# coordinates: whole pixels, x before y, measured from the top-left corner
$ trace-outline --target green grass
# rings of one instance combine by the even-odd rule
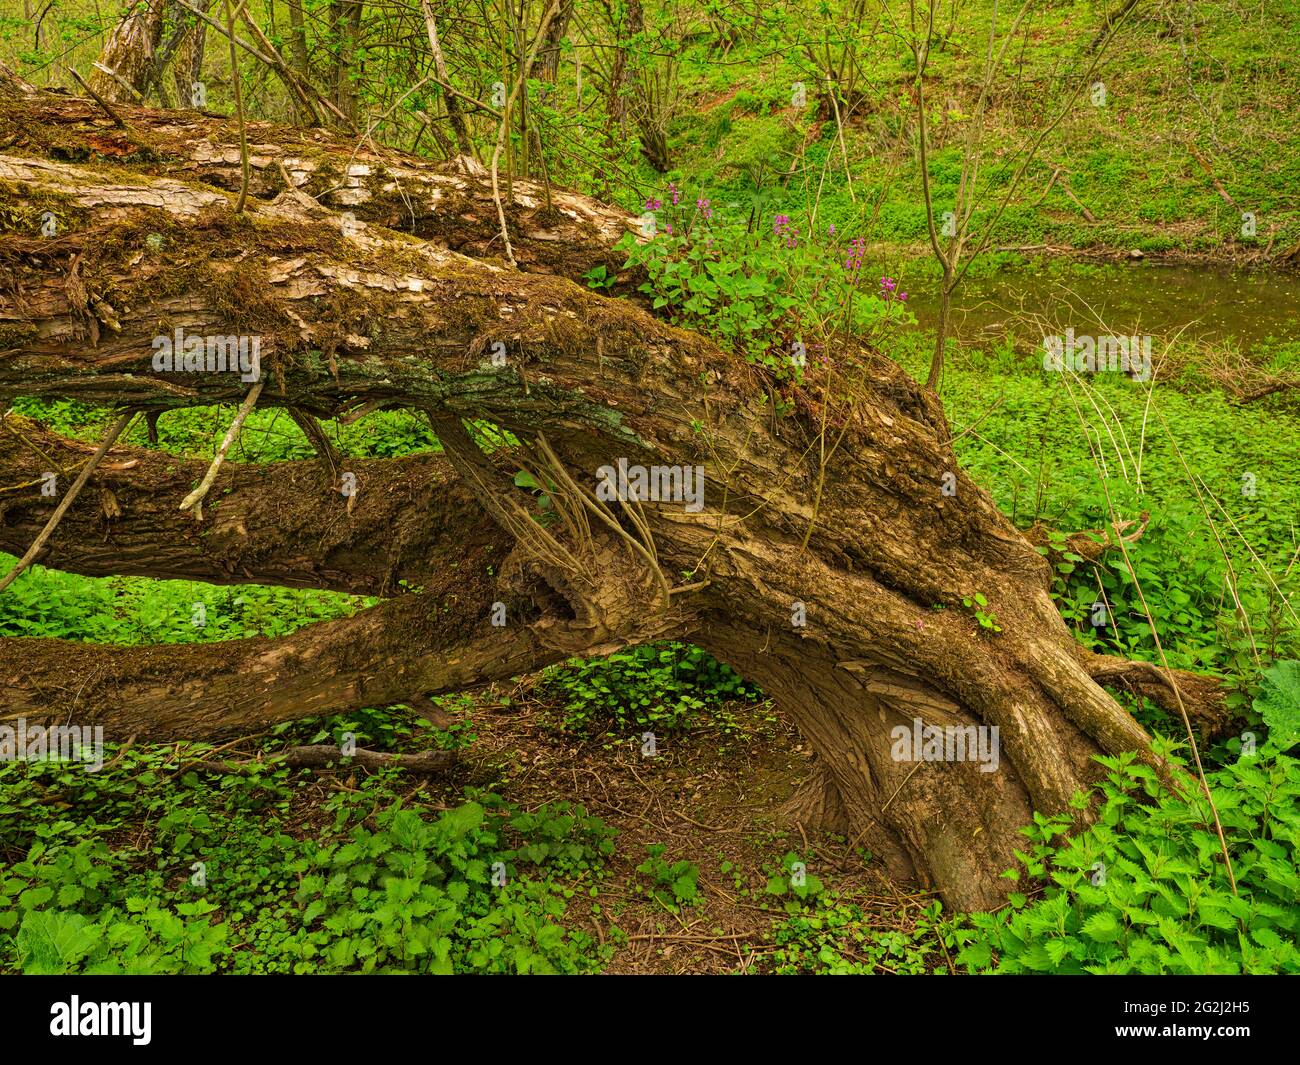
[[[1123,27],[1093,77],[1106,87],[1106,106],[1093,106],[1088,89],[1070,102],[1087,69],[1081,57],[1099,22],[1102,4],[1079,2],[1041,5],[1004,63],[984,126],[985,164],[975,219],[987,219],[1041,128],[1063,115],[1027,170],[1022,188],[994,232],[993,246],[1047,243],[1084,249],[1171,250],[1228,258],[1271,244],[1281,251],[1300,240],[1300,214],[1293,191],[1300,173],[1300,131],[1289,119],[1300,99],[1300,75],[1286,57],[1300,47],[1300,7],[1292,2],[1260,6],[1247,12],[1229,3],[1199,3],[1185,58],[1173,23],[1138,14]],[[860,103],[848,114],[842,150],[833,120],[817,129],[813,93],[803,111],[790,106],[790,85],[816,77],[795,46],[771,53],[762,39],[729,54],[725,75],[741,92],[715,105],[728,89],[701,44],[689,51],[681,79],[685,100],[671,128],[674,151],[669,179],[716,202],[746,204],[760,184],[773,198],[772,209],[800,216],[817,204],[818,219],[845,232],[921,252],[927,238],[924,202],[915,148],[916,103],[910,87],[910,55],[889,35],[869,38],[865,26],[852,26],[847,40],[858,47]],[[930,177],[937,210],[949,208],[955,195],[982,70],[991,2],[964,4],[957,34],[930,56],[926,87],[932,137]],[[772,16],[791,40],[821,31],[812,20],[778,9]],[[1097,221],[1090,223],[1059,182],[1046,192],[1054,166]],[[1227,204],[1188,147],[1195,145],[1235,203]],[[1257,236],[1243,237],[1241,211],[1256,213]],[[660,180],[644,167],[639,172],[645,188],[660,187]],[[1003,4],[998,26],[1005,33],[1014,8]]]

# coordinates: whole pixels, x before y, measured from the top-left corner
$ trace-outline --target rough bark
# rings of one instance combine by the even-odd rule
[[[536,70],[538,78],[549,83],[555,83],[561,59],[562,45],[567,35],[573,12],[573,0],[562,0],[555,17],[547,27],[542,47],[539,51]]]
[[[167,0],[140,0],[110,33],[90,75],[91,87],[110,102],[131,102],[134,98],[132,90],[142,97],[152,76],[154,56],[163,32]]]
[[[288,50],[295,72],[304,79],[310,77],[307,40],[302,0],[286,0],[289,11],[290,27]]]
[[[301,130],[265,122],[247,122],[251,167],[250,196],[269,199],[286,190],[285,174],[298,191],[363,223],[379,224],[478,257],[505,258],[490,180],[484,168],[466,156],[446,166],[378,149],[325,129]],[[127,182],[153,171],[235,192],[239,187],[241,170],[237,122],[219,116],[123,106],[115,108],[131,127],[125,131],[108,128],[103,111],[90,101],[31,93],[0,101],[0,150],[15,154],[84,162],[119,172]],[[576,280],[598,264],[617,275],[626,258],[611,247],[628,232],[637,232],[634,216],[553,187],[548,210],[546,190],[537,182],[515,181],[514,202],[505,208],[515,259],[524,270],[559,274]],[[629,273],[618,292],[632,287]]]
[[[182,496],[206,471],[208,460],[185,460],[150,449],[116,446],[98,467],[85,503],[68,511],[38,564],[90,576],[128,575],[227,584],[257,583],[379,596],[395,595],[402,585],[422,586],[439,571],[455,565],[465,543],[482,542],[503,559],[511,543],[496,529],[441,455],[418,455],[389,460],[339,459],[343,471],[355,474],[357,492],[351,512],[330,473],[316,460],[268,463],[225,463],[213,487],[202,524],[178,508]],[[43,473],[54,472],[67,481],[95,447],[58,436],[32,421],[10,413],[0,432],[0,503],[0,549],[20,555],[35,538],[58,500],[40,495]]]
[[[1074,641],[1048,595],[1048,564],[956,464],[939,400],[864,344],[840,337],[834,388],[778,382],[699,337],[559,277],[517,272],[375,224],[345,233],[335,212],[293,190],[255,201],[244,218],[234,218],[230,192],[204,177],[208,149],[196,139],[193,161],[142,159],[131,168],[54,160],[28,132],[20,156],[0,158],[0,218],[23,220],[54,203],[66,225],[57,239],[7,237],[0,267],[0,395],[59,396],[153,411],[239,400],[249,386],[232,373],[155,373],[151,341],[160,334],[260,336],[267,386],[258,402],[327,417],[362,403],[427,411],[462,490],[440,490],[448,472],[430,457],[363,472],[386,492],[364,491],[351,515],[328,494],[322,465],[273,464],[264,476],[305,489],[280,531],[265,519],[231,525],[225,515],[256,512],[258,470],[231,468],[219,483],[233,489],[203,520],[204,548],[166,522],[168,567],[196,573],[233,558],[222,579],[270,579],[373,591],[410,572],[424,587],[348,619],[315,625],[287,637],[191,647],[111,648],[51,641],[0,641],[0,714],[86,716],[115,736],[192,735],[401,700],[525,672],[557,658],[670,635],[692,639],[764,686],[816,749],[822,795],[805,806],[839,818],[898,874],[937,888],[957,908],[998,905],[1030,811],[1059,812],[1098,771],[1093,755],[1133,750],[1155,765],[1147,734],[1094,680],[1103,667]],[[120,448],[96,479],[123,513],[106,520],[84,507],[46,560],[87,569],[115,564],[87,545],[97,520],[122,546],[118,571],[139,572],[151,494],[178,500],[193,483],[196,466],[178,462],[168,488],[166,462]],[[598,468],[623,460],[645,466],[702,466],[704,504],[603,502],[595,491]],[[992,773],[973,761],[901,761],[894,756],[893,728],[926,725],[998,727],[1001,759]],[[411,530],[405,544],[379,566],[347,549],[372,521]],[[462,427],[473,418],[508,429],[519,448],[487,456]],[[519,467],[546,484],[553,521],[543,525],[533,496],[512,484]],[[4,517],[27,531],[40,521],[38,503],[15,492]],[[960,604],[980,592],[1003,630],[991,635]],[[0,448],[20,481],[38,464],[8,440]],[[779,390],[793,413],[773,418],[770,391]],[[840,442],[820,465],[820,433]],[[490,623],[495,602],[507,605],[507,625]],[[314,507],[322,524],[318,548],[311,547]],[[424,174],[414,160],[389,163]]]

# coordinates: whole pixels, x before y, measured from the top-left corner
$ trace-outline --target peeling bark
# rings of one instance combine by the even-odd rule
[[[104,648],[47,641],[0,642],[0,713],[84,713],[120,735],[193,735],[445,691],[527,671],[557,658],[662,637],[690,638],[759,683],[796,722],[818,755],[819,807],[844,821],[895,874],[935,887],[957,908],[997,906],[1030,812],[1059,813],[1100,772],[1092,756],[1133,750],[1162,773],[1143,730],[1095,681],[1108,673],[1075,642],[1048,595],[1048,564],[956,463],[940,402],[899,368],[852,338],[840,338],[831,409],[813,371],[806,386],[777,382],[698,336],[666,325],[632,303],[604,298],[561,277],[511,271],[373,223],[353,232],[317,200],[287,189],[234,219],[230,193],[204,177],[205,162],[139,161],[130,170],[11,155],[0,158],[0,217],[20,218],[37,203],[58,203],[68,226],[57,239],[12,235],[0,256],[0,394],[62,396],[153,411],[238,400],[247,388],[236,373],[155,372],[151,344],[157,335],[257,334],[269,383],[258,402],[327,417],[358,406],[422,409],[432,420],[463,494],[447,489],[441,460],[418,457],[364,471],[387,495],[343,517],[319,463],[225,470],[219,483],[233,490],[205,519],[216,545],[172,545],[166,566],[193,571],[222,565],[226,514],[256,513],[258,478],[303,495],[277,546],[271,523],[244,523],[251,544],[227,576],[372,590],[401,573],[417,574],[424,587],[350,619],[312,626],[286,638],[184,648]],[[138,467],[112,468],[99,474],[123,514],[102,520],[106,535],[143,546],[150,491],[178,500],[195,468],[179,462],[168,489],[163,459],[141,456]],[[622,460],[647,467],[703,467],[702,505],[602,500],[597,472]],[[900,759],[895,729],[933,727],[998,729],[998,761]],[[87,569],[115,564],[86,545],[98,517],[83,512],[46,558]],[[387,522],[412,533],[380,566],[349,551]],[[519,448],[487,457],[462,428],[467,419],[485,419],[514,434]],[[547,488],[550,524],[510,475],[521,467]],[[991,635],[960,604],[980,592],[1003,630]],[[17,495],[4,514],[24,530],[39,521],[38,504]],[[0,440],[0,456],[21,478],[35,467],[20,444]],[[459,571],[444,566],[452,524],[466,530]],[[820,469],[816,459],[823,423],[840,442]],[[121,551],[119,572],[145,566],[140,547]],[[774,419],[769,391],[780,390],[794,413]],[[507,604],[508,625],[489,623],[494,602]],[[343,536],[330,523],[357,523]]]
[[[167,4],[166,0],[138,0],[134,7],[127,13],[109,35],[91,73],[91,87],[110,102],[129,102],[133,100],[132,91],[143,96],[153,72],[154,55],[160,43],[163,31]]]
[[[250,196],[268,201],[286,190],[286,174],[294,189],[365,224],[378,224],[477,257],[505,259],[490,179],[482,165],[463,155],[453,164],[438,164],[378,148],[325,129],[306,130],[249,120]],[[124,106],[114,107],[130,127],[125,131],[110,128],[103,111],[90,101],[31,93],[0,103],[0,145],[6,153],[93,164],[101,174],[116,173],[126,183],[157,173],[221,190],[237,192],[242,178],[237,121],[212,114]],[[618,275],[626,257],[611,248],[627,233],[637,233],[635,217],[561,189],[551,188],[549,210],[546,190],[539,182],[516,180],[513,201],[505,207],[515,257],[522,269],[577,279],[599,264]]]

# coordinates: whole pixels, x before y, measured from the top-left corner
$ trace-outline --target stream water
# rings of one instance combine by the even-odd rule
[[[1266,340],[1300,340],[1300,274],[1265,270],[1249,271],[1209,266],[1163,266],[1148,262],[1097,265],[1056,262],[1004,269],[991,275],[965,278],[954,295],[953,328],[962,343],[992,342],[1012,334],[1024,344],[1035,346],[1046,332],[1062,332],[1070,326],[1078,333],[1122,335],[1149,334],[1168,337],[1185,327],[1187,337],[1212,342],[1234,341],[1247,351]],[[937,285],[917,281],[909,302],[922,328],[933,329],[938,312]]]

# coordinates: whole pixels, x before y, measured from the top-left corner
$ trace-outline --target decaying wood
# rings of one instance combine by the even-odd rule
[[[479,257],[506,258],[487,170],[463,156],[460,163],[441,164],[378,150],[333,130],[291,128],[249,120],[250,197],[266,200],[285,192],[284,171],[296,190],[318,200],[339,228],[353,218],[358,228],[375,223]],[[153,172],[227,191],[239,190],[241,164],[237,121],[201,112],[115,106],[131,130],[105,129],[105,114],[91,101],[31,92],[7,102],[0,96],[0,129],[15,139],[5,150],[14,155],[92,159],[100,172],[118,172],[126,180]],[[554,188],[548,210],[545,187],[535,181],[515,180],[513,201],[505,206],[512,247],[521,269],[578,278],[599,264],[618,275],[626,257],[611,250],[625,234],[638,232],[633,215]]]
[[[110,737],[203,736],[458,690],[529,672],[564,657],[660,638],[690,639],[754,680],[791,716],[817,753],[816,794],[798,805],[817,820],[843,823],[895,873],[937,888],[959,909],[998,905],[1031,811],[1058,813],[1100,773],[1094,755],[1133,751],[1171,780],[1143,729],[1097,682],[1122,679],[1149,693],[1183,681],[1131,671],[1119,678],[1075,642],[1049,596],[1049,565],[957,464],[939,399],[859,340],[838,338],[833,382],[781,383],[700,337],[570,281],[608,248],[601,234],[546,261],[536,227],[533,272],[504,269],[479,228],[491,215],[438,209],[462,182],[413,159],[366,157],[368,171],[342,200],[330,185],[328,137],[249,127],[256,172],[248,211],[235,217],[230,124],[190,115],[130,110],[131,125],[158,138],[152,152],[126,142],[92,103],[17,99],[0,103],[0,142],[19,132],[0,162],[0,217],[16,219],[0,251],[0,394],[59,397],[159,411],[240,400],[248,387],[235,373],[155,371],[152,342],[161,335],[260,337],[267,385],[258,402],[324,418],[365,407],[421,410],[436,427],[447,454],[377,462],[343,459],[360,486],[351,511],[320,463],[226,464],[201,526],[174,511],[205,465],[134,448],[112,448],[94,480],[113,495],[113,508],[71,508],[45,562],[86,573],[186,574],[209,580],[296,584],[388,595],[378,606],[281,637],[187,646],[111,647],[51,640],[0,640],[0,717],[47,715],[102,724]],[[999,730],[998,764],[898,758],[894,732],[917,724]],[[601,499],[600,469],[620,465],[703,470],[701,503]],[[19,543],[42,519],[38,497],[0,492],[0,546]],[[42,460],[16,436],[0,435],[0,469],[18,486]],[[379,193],[393,174],[426,224],[414,232]],[[70,162],[32,116],[74,143],[99,145],[94,162]],[[489,421],[519,444],[487,453],[464,426]],[[57,457],[77,446],[24,423],[27,441]],[[992,635],[961,604],[979,592],[1002,630]],[[512,475],[522,469],[547,489],[549,512]],[[310,198],[272,187],[281,161]],[[585,204],[563,217],[579,228],[608,210]],[[61,219],[58,237],[42,238],[35,222],[44,209]],[[818,468],[823,424],[842,442]],[[774,420],[770,391],[779,390],[793,413]]]

